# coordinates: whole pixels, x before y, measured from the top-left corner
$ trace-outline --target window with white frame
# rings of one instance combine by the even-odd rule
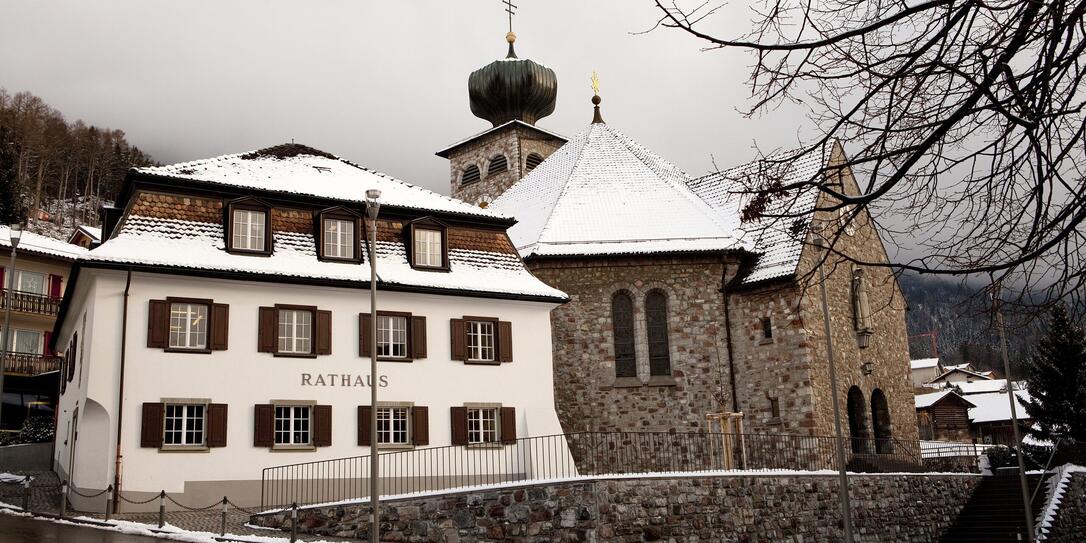
[[[414,229],[413,250],[414,248],[414,265],[422,267],[443,267],[442,233],[438,230],[419,228]]]
[[[265,239],[266,213],[260,210],[234,209],[232,213],[232,249],[238,250],[264,251],[265,247]]]
[[[206,406],[201,404],[165,404],[165,410],[163,446],[201,446],[205,444]]]
[[[311,441],[311,407],[298,405],[290,406],[284,406],[276,405],[275,409],[274,432],[274,445],[309,445]]]
[[[16,269],[14,275],[11,280],[11,285],[15,291],[44,295],[46,294],[46,275],[43,273],[20,270]]]
[[[42,354],[43,343],[42,342],[43,332],[36,330],[12,329],[12,336],[10,339],[12,352],[20,354]],[[0,329],[0,336],[4,333],[4,329]]]
[[[192,303],[171,303],[170,312],[169,347],[180,349],[205,349],[207,345],[208,306],[204,304]]]
[[[311,311],[305,310],[294,310],[280,309],[278,313],[278,353],[312,353],[312,338],[313,328],[312,323],[313,315]]]
[[[490,321],[466,321],[467,335],[467,351],[468,359],[472,361],[495,361],[495,323]]]
[[[378,339],[377,343],[378,357],[407,358],[407,332],[408,320],[406,316],[379,315],[377,319]]]
[[[499,438],[498,433],[499,424],[498,417],[499,411],[498,408],[467,408],[468,435],[468,444],[493,443],[497,443]]]
[[[409,407],[377,407],[377,426],[378,444],[387,445],[410,445],[409,418]]]
[[[323,222],[323,253],[326,258],[354,258],[354,242],[356,222],[344,219],[326,218]]]

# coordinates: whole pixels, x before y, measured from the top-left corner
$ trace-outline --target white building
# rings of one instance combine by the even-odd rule
[[[379,309],[379,362],[379,443],[394,449],[443,446],[497,448],[515,437],[561,434],[554,407],[549,311],[567,298],[528,273],[505,233],[513,219],[402,182],[301,145],[287,144],[254,152],[129,172],[118,199],[119,210],[107,210],[102,243],[76,262],[53,337],[79,375],[61,397],[55,460],[57,472],[83,494],[115,485],[130,499],[144,499],[162,490],[191,505],[227,496],[241,504],[258,502],[262,467],[369,454],[369,357],[369,264],[365,254],[370,222],[363,220],[365,190],[382,190],[377,232]]]

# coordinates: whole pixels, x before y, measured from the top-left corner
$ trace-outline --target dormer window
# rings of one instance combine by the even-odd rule
[[[228,251],[233,252],[245,253],[270,254],[272,245],[271,223],[270,219],[271,207],[261,201],[254,198],[244,198],[231,202],[227,205],[226,224],[226,241]]]
[[[360,260],[361,253],[359,244],[360,234],[360,221],[358,215],[345,208],[339,207],[322,211],[318,216],[318,247],[319,257],[323,260],[352,261],[356,262]]]
[[[432,219],[420,219],[408,224],[406,237],[409,242],[408,252],[410,264],[417,269],[448,270],[447,230],[444,224]]]

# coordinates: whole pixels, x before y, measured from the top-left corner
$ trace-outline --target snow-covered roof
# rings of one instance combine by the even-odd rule
[[[102,230],[98,227],[92,227],[84,225],[78,225],[77,229],[84,232],[90,237],[95,240],[101,240],[101,236]]]
[[[761,188],[768,180],[778,180],[784,184],[811,180],[829,160],[832,145],[825,145],[823,152],[809,152],[800,156],[798,160],[790,160],[798,151],[785,152],[691,180],[688,185],[696,194],[715,208],[719,215],[737,223],[737,232],[759,257],[751,271],[741,282],[746,284],[795,275],[808,231],[809,217],[815,209],[818,193],[815,188],[809,188],[799,193],[772,201],[764,211],[767,216],[796,216],[793,220],[774,218],[761,219],[740,225],[738,221],[743,208],[753,195],[751,191]]]
[[[490,133],[500,130],[510,125],[515,125],[542,133],[542,134],[564,142],[568,140],[563,136],[517,119],[513,119],[497,126],[485,130],[456,142],[436,152],[436,155],[446,159],[451,151],[465,144]]]
[[[931,380],[932,383],[939,381],[954,373],[963,373],[986,380],[992,380],[991,376],[959,367],[951,367],[943,372],[943,373]]]
[[[995,393],[973,394],[968,396],[967,400],[977,406],[969,409],[969,417],[973,423],[993,422],[1011,420],[1009,400],[1006,393],[993,392]],[[1029,415],[1026,411],[1022,400],[1029,400],[1030,396],[1027,390],[1015,391],[1017,415],[1019,419],[1028,419]]]
[[[243,273],[257,275],[340,281],[370,281],[369,263],[346,263],[317,260],[315,240],[312,235],[279,231],[274,232],[274,253],[265,257],[226,253],[222,224],[130,215],[112,238],[84,256],[80,262],[132,264],[182,269]],[[440,273],[417,270],[409,265],[404,244],[396,242],[377,242],[379,284],[518,296],[565,299],[565,294],[547,285],[530,274],[516,255],[453,249],[449,251],[450,272]]]
[[[509,229],[509,235],[522,256],[577,256],[712,251],[744,248],[737,235],[738,217],[719,214],[687,187],[688,175],[608,125],[595,122],[574,137],[491,203],[489,209],[514,217],[518,223]]]
[[[18,253],[27,253],[38,254],[68,260],[74,260],[87,252],[85,248],[56,239],[23,230],[17,248]],[[6,225],[0,225],[0,246],[9,250],[11,246],[10,235],[10,227]]]
[[[939,362],[939,358],[927,358],[923,359],[910,360],[911,369],[915,370],[920,369],[933,368],[938,366]]]
[[[960,390],[962,394],[968,395],[1004,391],[1007,383],[1006,379],[992,379],[990,380],[982,380],[970,382],[963,382],[953,383],[953,385]],[[1017,383],[1015,387],[1022,389],[1021,383]]]
[[[347,203],[362,203],[367,189],[379,189],[381,193],[380,202],[384,205],[417,210],[440,212],[487,218],[507,219],[493,210],[484,209],[393,178],[385,174],[367,169],[327,153],[298,144],[284,144],[260,150],[164,166],[136,168],[139,174],[184,179],[206,183],[293,195],[301,195],[338,200]]]
[[[967,403],[971,403],[969,401],[963,398],[951,390],[945,390],[943,391],[925,394],[915,395],[914,398],[915,408],[920,409],[930,407],[948,395],[952,395],[962,399]]]

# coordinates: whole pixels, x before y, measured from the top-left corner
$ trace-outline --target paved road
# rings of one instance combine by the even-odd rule
[[[143,536],[129,535],[88,527],[59,524],[47,521],[4,515],[0,515],[0,543],[157,543],[163,543],[163,539]]]

